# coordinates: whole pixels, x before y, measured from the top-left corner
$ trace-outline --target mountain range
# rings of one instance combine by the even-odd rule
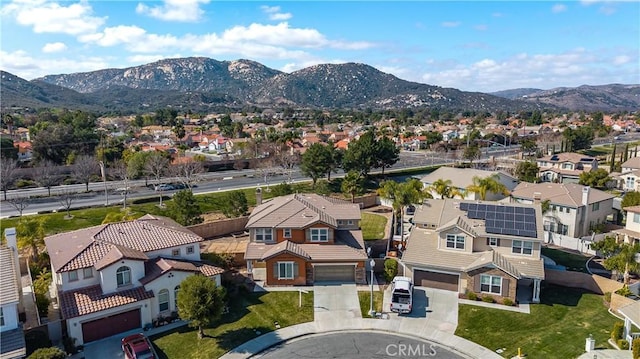
[[[17,107],[62,107],[101,111],[140,112],[168,106],[180,109],[199,111],[215,110],[227,107],[237,108],[246,106],[279,107],[377,109],[413,107],[427,107],[451,110],[508,111],[555,109],[616,111],[620,110],[631,111],[640,109],[640,85],[620,85],[586,86],[548,90],[532,89],[517,89],[491,93],[469,92],[402,80],[365,64],[355,63],[314,65],[291,73],[285,73],[251,60],[220,61],[202,57],[190,57],[162,60],[144,65],[120,69],[107,69],[81,73],[50,75],[28,81],[6,72],[0,72],[2,91],[0,100],[2,108]]]

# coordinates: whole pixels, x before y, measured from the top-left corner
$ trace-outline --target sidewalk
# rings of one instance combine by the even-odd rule
[[[466,299],[459,299],[459,303],[462,304],[472,305],[476,306],[496,309],[521,313],[530,314],[530,307],[528,303],[520,304],[516,307],[517,306],[508,306],[501,304],[484,302],[482,301],[474,301]]]

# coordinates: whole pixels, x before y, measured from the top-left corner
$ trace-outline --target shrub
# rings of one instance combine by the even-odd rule
[[[633,294],[627,285],[624,285],[622,288],[618,289],[615,293],[620,295],[623,296],[628,297],[632,295]]]
[[[619,339],[616,344],[620,348],[618,349],[624,350],[628,350],[629,348],[629,343],[627,340],[623,339]]]
[[[509,298],[503,298],[502,303],[503,304],[507,306],[513,306],[514,304],[513,300],[512,300]]]
[[[611,332],[611,339],[615,342],[620,339],[622,339],[623,332],[624,328],[624,324],[621,322],[615,322],[613,328]]]
[[[640,338],[637,338],[632,341],[632,358],[635,359],[640,359]]]
[[[467,299],[471,300],[476,301],[478,298],[477,294],[474,292],[468,292],[466,295]]]
[[[611,301],[611,297],[612,293],[610,292],[605,292],[604,295],[604,300],[608,303],[612,302]]]
[[[60,349],[56,347],[51,347],[47,348],[41,348],[34,351],[27,359],[66,359],[66,353]]]
[[[147,197],[134,199],[130,202],[133,204],[142,204],[159,202],[159,196],[153,196],[151,197]],[[171,199],[171,197],[163,195],[162,198],[163,201],[167,201]]]
[[[30,187],[35,185],[35,182],[30,180],[22,179],[18,179],[15,184],[17,188],[21,188]]]
[[[384,274],[385,280],[390,283],[397,274],[398,270],[398,264],[396,260],[391,258],[389,258],[384,261]]]
[[[483,302],[492,303],[496,302],[495,301],[493,297],[488,295],[484,296],[483,295],[482,300]]]

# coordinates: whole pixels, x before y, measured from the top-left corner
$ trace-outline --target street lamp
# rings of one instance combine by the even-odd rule
[[[101,176],[104,184],[105,194],[105,206],[107,206],[109,205],[108,196],[108,191],[106,179],[106,170],[105,165],[103,161],[99,161],[100,168],[101,172]]]
[[[371,286],[370,305],[369,316],[374,317],[375,312],[373,308],[373,289],[374,271],[375,261],[374,259],[370,259],[370,263],[369,261],[371,272],[371,280],[370,278]]]

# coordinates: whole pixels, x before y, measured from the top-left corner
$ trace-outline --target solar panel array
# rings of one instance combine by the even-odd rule
[[[514,235],[533,238],[537,238],[536,214],[534,208],[518,207],[502,205],[471,203],[460,203],[460,209],[467,212],[467,217],[471,219],[480,219],[485,221],[486,233],[509,235]]]

